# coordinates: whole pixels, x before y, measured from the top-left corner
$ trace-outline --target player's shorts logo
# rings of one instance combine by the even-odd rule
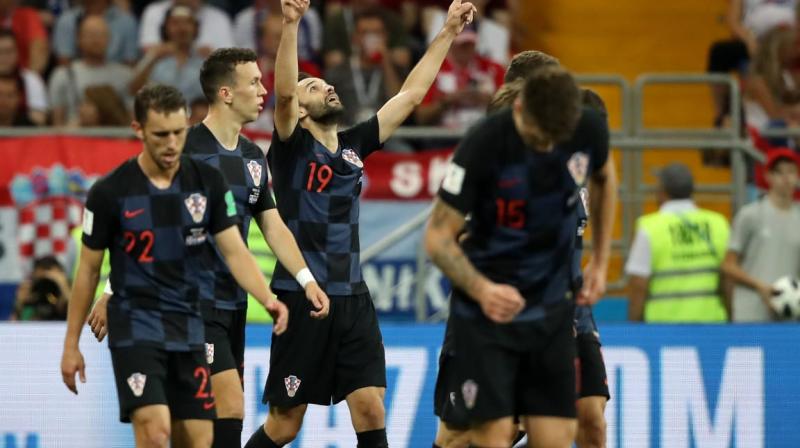
[[[187,197],[184,202],[192,218],[195,223],[200,223],[202,220],[206,210],[207,200],[205,196],[199,193],[194,193]]]
[[[342,156],[344,160],[354,165],[359,168],[363,168],[363,163],[360,159],[356,152],[350,149],[344,149],[342,152]]]
[[[586,180],[587,174],[588,172],[589,158],[584,152],[576,152],[571,157],[567,163],[567,168],[577,185],[583,185]]]
[[[215,352],[214,344],[206,343],[205,346],[205,352],[206,360],[209,365],[213,364],[214,360],[214,350]]]
[[[128,377],[127,382],[135,397],[142,397],[143,393],[146,382],[146,375],[141,373],[137,372]]]
[[[301,384],[301,380],[294,375],[290,375],[284,379],[286,389],[289,397],[294,397]]]
[[[259,163],[254,160],[252,160],[247,163],[247,167],[255,185],[257,186],[261,184],[262,171],[262,167]]]
[[[462,385],[461,392],[467,409],[472,409],[475,405],[475,403],[478,391],[478,386],[476,382],[468,378]]]
[[[251,192],[249,195],[248,200],[249,204],[254,204],[257,202],[260,195],[261,189],[260,187],[256,186],[257,187],[253,187]]]

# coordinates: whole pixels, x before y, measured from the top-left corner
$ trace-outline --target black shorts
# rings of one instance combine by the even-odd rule
[[[240,379],[243,379],[244,363],[246,316],[246,309],[240,310],[223,310],[208,306],[202,310],[205,328],[206,356],[212,375],[232,369],[237,369]]]
[[[363,387],[386,387],[385,352],[376,314],[370,294],[330,297],[330,313],[325,319],[319,320],[312,318],[309,313],[314,309],[303,292],[278,293],[278,297],[289,308],[290,320],[286,332],[279,336],[273,335],[271,347],[270,368],[262,401],[281,407],[292,407],[303,404],[328,405],[339,402],[352,392]]]
[[[593,396],[603,396],[610,400],[610,394],[607,381],[607,376],[604,362],[601,351],[601,342],[591,333],[586,333],[577,335],[577,348],[580,367],[578,371],[579,397],[581,398]]]
[[[453,380],[455,366],[454,363],[455,352],[454,347],[452,326],[448,318],[444,338],[438,362],[438,371],[435,385],[434,398],[434,414],[447,424],[448,428],[464,430],[468,429],[469,425],[466,409],[462,406],[457,406],[455,388],[450,385],[455,384]]]
[[[548,416],[576,418],[576,347],[573,323],[574,305],[568,301],[549,307],[546,318],[538,321],[496,324],[484,319],[471,320],[452,315],[450,319],[453,335],[453,356],[445,361],[445,370],[440,371],[448,390],[438,392],[437,399],[446,396],[450,404],[440,408],[442,421],[457,427],[465,421],[476,423],[511,416]],[[462,409],[466,413],[465,418],[458,416]],[[452,408],[454,416],[447,410]]]
[[[193,419],[210,420],[216,417],[214,397],[211,392],[210,374],[203,350],[187,352],[172,352],[152,347],[126,347],[110,349],[120,408],[120,421],[126,423],[131,422],[131,415],[136,409],[149,405],[163,404],[169,406],[171,419]]]

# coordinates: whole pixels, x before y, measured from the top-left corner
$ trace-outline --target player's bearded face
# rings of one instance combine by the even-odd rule
[[[186,140],[187,118],[185,108],[180,110],[166,113],[149,110],[147,122],[136,132],[143,141],[146,153],[161,170],[168,170],[177,166]]]
[[[264,96],[268,93],[261,82],[261,72],[256,62],[248,62],[236,65],[235,70],[235,80],[233,90],[233,98],[231,106],[243,118],[245,123],[255,121],[258,117],[263,107]]]
[[[308,116],[315,122],[325,125],[338,124],[341,120],[344,114],[344,107],[341,102],[333,87],[329,85],[319,78],[309,78],[300,82],[298,86],[298,95],[300,106],[306,109]]]

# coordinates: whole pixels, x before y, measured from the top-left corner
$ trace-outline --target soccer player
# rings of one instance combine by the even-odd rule
[[[209,102],[209,112],[203,122],[191,127],[187,134],[185,153],[219,169],[231,190],[241,222],[238,227],[245,242],[251,219],[255,219],[268,244],[302,287],[314,310],[310,311],[313,318],[324,318],[328,315],[329,301],[307,267],[293,236],[284,223],[275,207],[270,191],[265,159],[259,147],[240,133],[243,125],[256,119],[260,111],[266,91],[261,82],[261,73],[257,64],[257,56],[251,49],[227,48],[214,51],[206,60],[201,68],[200,81]],[[212,389],[215,395],[217,418],[214,422],[214,447],[227,448],[241,446],[241,435],[244,412],[243,381],[247,295],[236,283],[222,257],[215,257],[213,269],[209,269],[198,280],[201,284],[201,309],[205,324],[207,359],[210,365]]]
[[[604,142],[597,142],[596,149],[589,154],[583,153],[572,162],[577,162],[585,156],[594,156],[587,160],[589,175],[582,184],[580,215],[573,269],[573,287],[579,291],[577,303],[587,303],[576,307],[575,318],[580,366],[580,379],[579,398],[577,402],[578,429],[576,441],[579,448],[604,447],[606,422],[604,416],[605,405],[610,396],[607,384],[607,378],[600,348],[599,334],[593,317],[590,304],[596,303],[604,293],[612,230],[616,206],[617,179],[612,162],[608,156],[608,136],[606,128]],[[513,57],[505,77],[506,84],[496,92],[487,112],[492,113],[504,108],[512,106],[524,83],[524,76],[542,67],[554,67],[559,65],[559,60],[540,51],[523,51]],[[463,413],[454,415],[450,408],[449,425],[439,424],[435,446],[466,446],[468,440],[459,429],[464,429]],[[435,414],[441,417],[444,407],[448,406],[448,391],[444,388],[449,360],[452,355],[452,335],[448,326],[440,358],[440,369],[435,406]],[[587,210],[592,222],[594,250],[583,275],[581,271],[582,237],[587,220]],[[607,113],[603,101],[597,94],[589,89],[582,89],[583,106],[601,113],[605,119]],[[587,208],[585,203],[587,195],[589,199]]]
[[[581,109],[581,94],[571,75],[557,66],[541,68],[529,76],[512,107],[493,114],[474,127],[459,145],[438,196],[425,235],[426,248],[433,261],[453,283],[450,321],[453,351],[445,386],[457,410],[462,410],[471,430],[470,438],[473,446],[509,447],[516,430],[513,419],[518,414],[534,446],[570,446],[575,436],[575,343],[573,333],[574,297],[580,292],[573,286],[575,248],[582,196],[581,187],[589,170],[588,160],[596,160],[601,167],[606,161],[594,155],[607,151],[608,136],[605,120],[599,113]],[[468,214],[467,235],[461,245],[455,240],[463,228]],[[446,411],[441,418],[448,423]]]
[[[286,306],[272,297],[256,262],[242,241],[234,199],[219,171],[207,164],[182,156],[187,126],[186,103],[179,91],[172,87],[152,86],[140,90],[135,99],[133,129],[143,144],[143,151],[97,182],[90,190],[84,213],[81,256],[68,313],[68,325],[61,365],[62,379],[70,390],[76,393],[75,373],[85,382],[85,364],[78,345],[81,329],[95,290],[105,249],[109,249],[111,260],[111,282],[114,293],[108,305],[108,335],[120,406],[120,421],[133,423],[137,447],[167,447],[171,439],[174,447],[211,447],[215,401],[210,389],[209,370],[204,350],[204,328],[199,306],[201,284],[197,282],[215,255],[206,241],[212,235],[235,280],[259,300],[275,319],[275,334],[284,333],[289,314]]]
[[[293,314],[293,324],[288,332],[272,339],[270,369],[263,398],[270,406],[266,423],[253,434],[246,448],[280,447],[294,439],[299,431],[308,404],[330,405],[346,399],[360,448],[387,447],[383,401],[386,384],[384,351],[376,314],[359,266],[358,204],[364,160],[384,143],[423,99],[445,57],[454,38],[472,18],[474,5],[456,0],[450,5],[445,25],[406,80],[397,95],[391,99],[370,119],[342,132],[337,129],[344,108],[333,88],[320,78],[298,77],[297,38],[298,23],[310,3],[306,0],[282,0],[283,28],[276,61],[275,90],[276,99],[274,136],[268,156],[273,175],[278,209],[295,235],[313,273],[332,300],[329,319],[318,321],[308,318],[308,304],[299,294],[297,284],[281,263],[276,267],[271,287]]]

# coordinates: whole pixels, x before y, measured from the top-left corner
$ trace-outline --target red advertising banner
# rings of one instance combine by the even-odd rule
[[[363,193],[363,199],[414,201],[431,199],[435,196],[446,174],[447,165],[453,150],[428,150],[423,152],[411,154],[405,154],[386,152],[373,153],[364,163],[366,175]]]

